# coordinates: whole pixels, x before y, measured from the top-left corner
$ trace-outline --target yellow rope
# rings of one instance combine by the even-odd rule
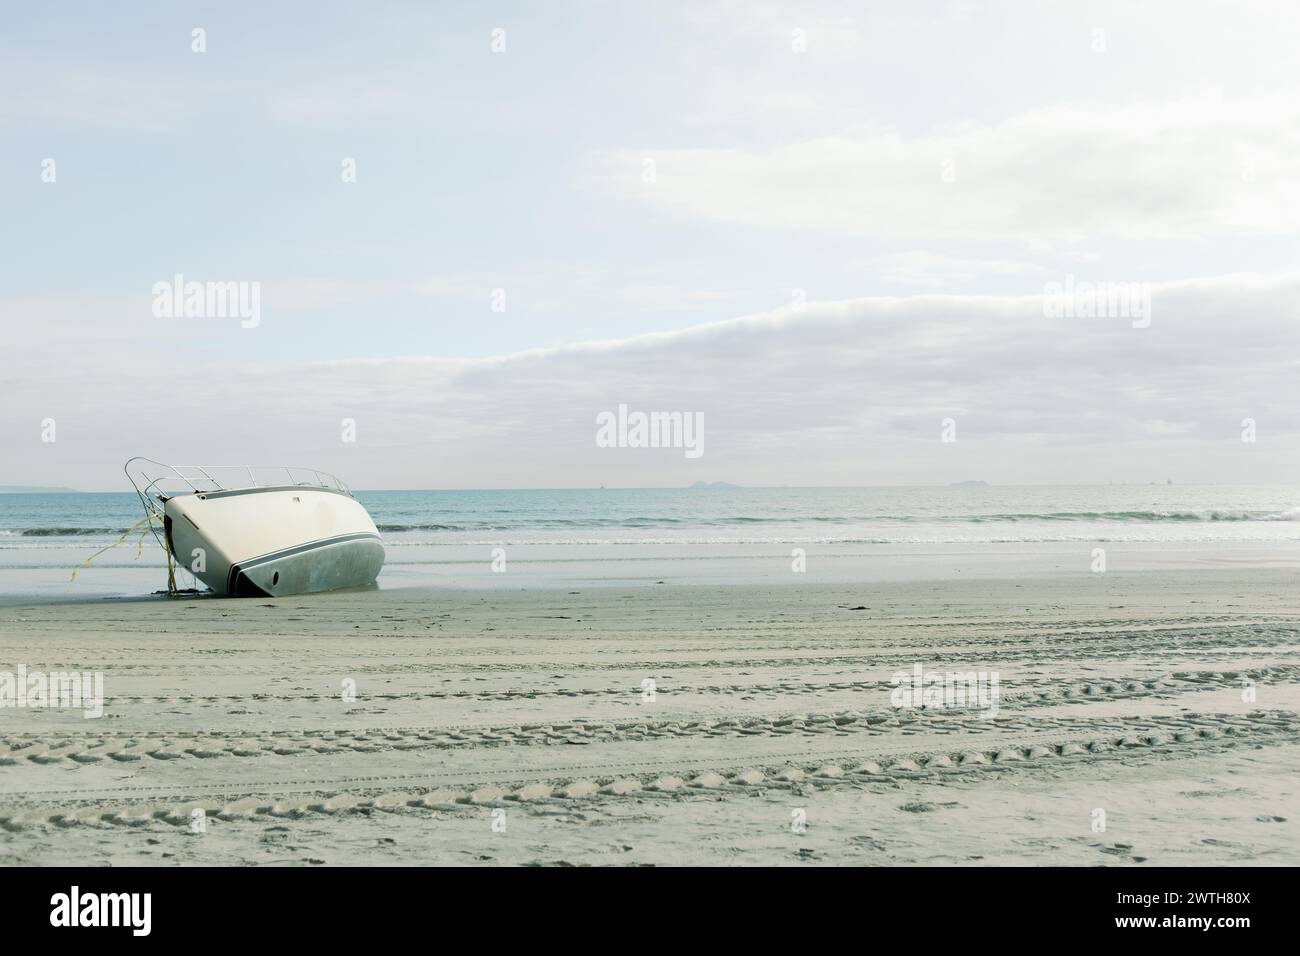
[[[151,529],[147,527],[150,523],[161,520],[155,515],[149,514],[131,526],[113,543],[98,550],[72,569],[71,580],[75,581],[80,569],[89,566],[92,560],[101,554],[122,544],[141,526],[147,526],[140,533],[136,557],[137,561],[143,552],[143,538]],[[173,594],[177,592],[175,580],[175,566],[173,557],[169,548],[163,547],[167,553],[168,567],[168,591]]]

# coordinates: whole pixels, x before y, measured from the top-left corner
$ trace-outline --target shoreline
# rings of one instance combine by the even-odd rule
[[[1251,541],[1174,543],[1080,541],[918,545],[800,545],[788,543],[738,546],[701,545],[507,546],[505,573],[493,572],[493,548],[459,546],[402,546],[386,542],[387,560],[378,582],[379,591],[426,587],[450,590],[564,590],[576,587],[629,587],[655,585],[659,580],[674,586],[801,586],[806,583],[847,585],[958,580],[964,577],[1037,579],[1094,576],[1095,548],[1105,550],[1107,576],[1156,572],[1290,568],[1300,572],[1300,543]],[[76,582],[69,581],[71,566],[63,553],[36,565],[0,567],[0,607],[21,603],[75,603],[82,600],[148,598],[165,584],[165,567],[111,559],[80,570]],[[804,572],[793,572],[796,547],[801,551]],[[184,588],[187,576],[178,572],[178,581]]]

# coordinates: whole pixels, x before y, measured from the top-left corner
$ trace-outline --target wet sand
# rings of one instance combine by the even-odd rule
[[[101,670],[107,699],[103,718],[40,708],[0,709],[0,864],[859,864],[1296,865],[1300,856],[1295,810],[1300,782],[1300,605],[1293,568],[1251,568],[942,581],[473,590],[404,589],[259,600],[97,600],[0,606],[0,670]],[[999,710],[894,707],[891,676],[919,664],[927,671],[997,672]]]

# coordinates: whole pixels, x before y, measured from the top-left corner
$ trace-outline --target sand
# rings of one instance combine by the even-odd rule
[[[0,862],[7,865],[844,864],[1294,865],[1300,861],[1297,792],[1300,786],[1300,615],[1294,569],[1255,567],[977,580],[708,586],[654,585],[513,591],[403,589],[258,600],[99,600],[0,606],[0,669],[103,671],[107,701],[98,721],[69,710],[0,709]],[[997,672],[1001,695],[997,716],[972,708],[898,709],[891,700],[891,675],[919,664],[928,671]]]

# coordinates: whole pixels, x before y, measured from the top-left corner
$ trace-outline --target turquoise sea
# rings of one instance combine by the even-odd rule
[[[995,487],[964,485],[947,487],[444,490],[356,492],[382,532],[389,555],[381,585],[494,586],[572,581],[709,580],[745,576],[766,557],[786,563],[794,548],[836,558],[838,573],[852,575],[846,556],[884,554],[1073,553],[1088,544],[1151,552],[1208,553],[1254,549],[1290,555],[1300,543],[1300,486],[1196,486],[1148,485]],[[81,595],[146,594],[158,586],[162,556],[149,535],[138,548],[136,538],[98,557],[72,584],[69,569],[99,548],[111,543],[142,515],[135,494],[125,493],[16,493],[0,495],[0,594]],[[498,547],[517,573],[494,574],[488,565]]]

